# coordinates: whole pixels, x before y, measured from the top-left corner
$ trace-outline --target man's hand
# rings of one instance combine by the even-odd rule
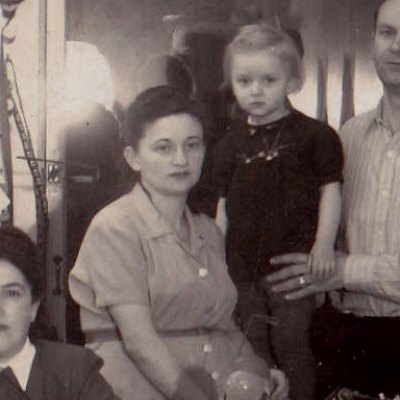
[[[273,264],[288,264],[289,266],[267,276],[266,280],[270,283],[277,283],[272,287],[272,291],[277,293],[282,292],[290,292],[284,296],[288,300],[294,300],[303,298],[307,296],[315,294],[343,288],[344,286],[344,269],[346,257],[343,253],[336,253],[336,266],[334,274],[324,281],[314,281],[307,264],[309,255],[305,253],[289,253],[284,255],[276,256],[269,261]]]

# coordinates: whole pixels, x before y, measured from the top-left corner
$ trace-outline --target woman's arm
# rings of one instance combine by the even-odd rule
[[[178,363],[158,336],[154,328],[149,310],[146,306],[137,304],[120,304],[111,306],[110,305],[109,310],[120,332],[128,355],[132,361],[148,380],[161,392],[169,399],[178,400],[210,400],[196,384],[185,373]]]
[[[268,381],[266,381],[266,391],[270,400],[287,400],[288,398],[289,385],[284,373],[276,368],[271,368],[268,366],[273,365],[271,357],[270,364],[269,364],[264,360],[255,355],[254,351],[244,334],[241,332],[232,319],[228,323],[227,327],[232,329],[230,332],[229,337],[233,345],[233,347],[238,349],[237,359],[232,367],[232,371],[236,371],[240,370],[252,372],[258,375],[268,377]]]

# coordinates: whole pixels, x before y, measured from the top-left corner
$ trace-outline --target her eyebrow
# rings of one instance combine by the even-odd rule
[[[22,284],[18,282],[11,282],[1,286],[3,287],[1,288],[7,288],[5,289],[14,288],[18,288],[25,291],[26,289],[25,285]]]
[[[162,142],[167,142],[167,143],[171,142],[171,139],[167,138],[159,138],[161,139],[157,139],[154,143],[157,143],[155,144]]]

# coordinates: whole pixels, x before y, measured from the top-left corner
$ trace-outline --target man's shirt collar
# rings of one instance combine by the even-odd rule
[[[373,122],[377,125],[384,129],[385,132],[391,137],[392,137],[396,134],[385,121],[384,118],[384,98],[382,97],[379,102],[376,108],[375,108],[373,116],[374,116]]]

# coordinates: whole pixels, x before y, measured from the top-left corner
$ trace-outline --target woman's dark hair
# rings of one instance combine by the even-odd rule
[[[19,229],[14,227],[0,227],[0,260],[7,260],[17,268],[25,278],[30,286],[32,298],[34,302],[40,299],[44,291],[44,266],[42,260],[41,254],[37,246],[28,235]]]
[[[124,145],[128,145],[136,149],[141,138],[143,137],[146,127],[150,124],[161,118],[177,114],[188,114],[198,119],[206,132],[206,119],[201,106],[198,102],[180,90],[175,87],[169,86],[160,86],[148,89],[138,95],[136,99],[131,103],[126,112],[123,130]]]

